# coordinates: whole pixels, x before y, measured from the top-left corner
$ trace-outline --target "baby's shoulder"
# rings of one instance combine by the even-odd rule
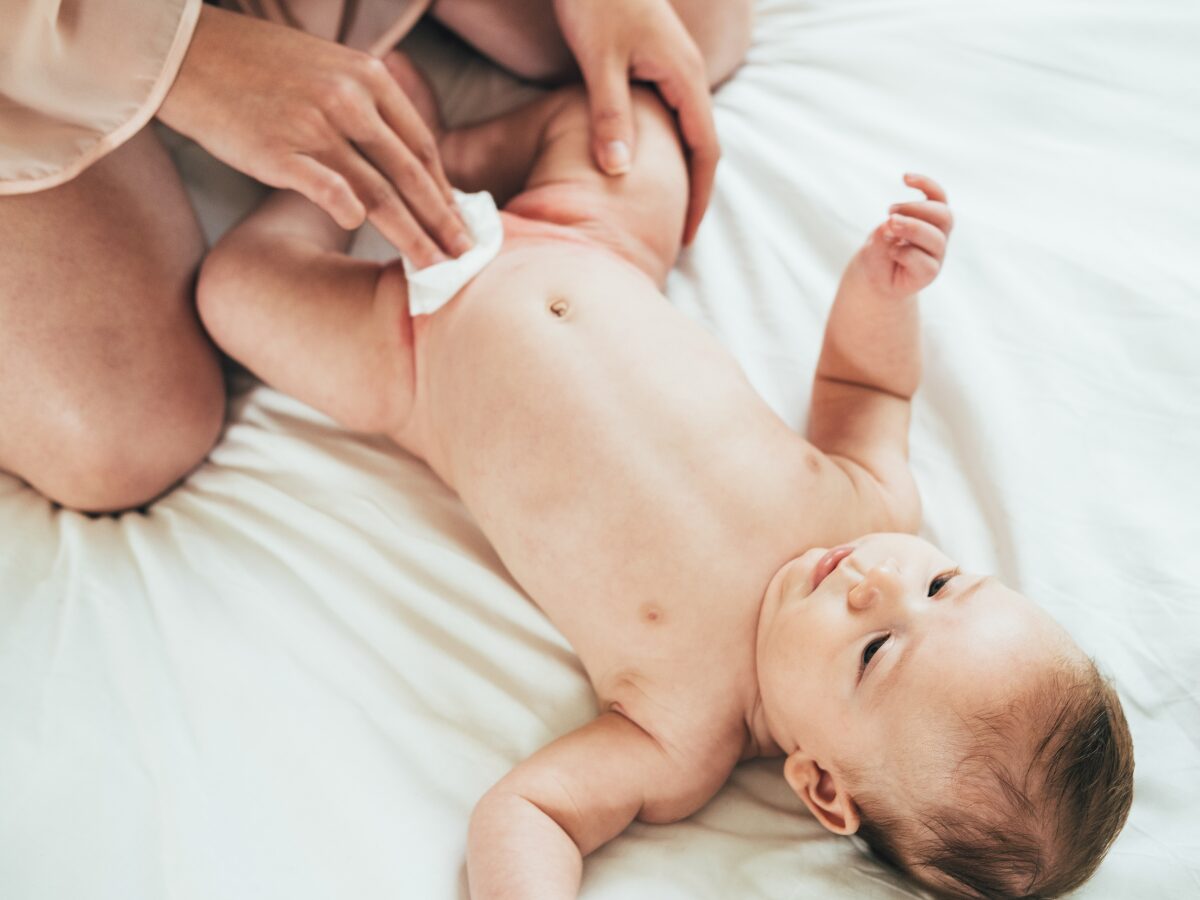
[[[622,699],[611,699],[604,703],[605,710],[623,716],[653,739],[678,776],[653,785],[648,791],[639,818],[647,823],[660,824],[676,821],[689,815],[705,804],[725,783],[743,755],[748,736],[744,718],[730,699],[707,696],[699,689],[664,686],[663,696],[649,679],[631,671],[620,675],[614,687]]]
[[[711,727],[715,723],[696,721],[691,727],[669,732],[658,728],[652,717],[646,725],[634,722],[654,738],[676,773],[676,777],[663,779],[648,786],[638,819],[649,824],[666,824],[684,819],[704,806],[727,781],[741,758],[745,739],[741,729],[729,730]]]

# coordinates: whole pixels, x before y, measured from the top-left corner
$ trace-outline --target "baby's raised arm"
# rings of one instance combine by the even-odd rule
[[[921,507],[908,465],[908,437],[910,402],[920,380],[921,368],[917,292],[932,282],[940,269],[953,221],[943,189],[931,179],[921,175],[905,175],[905,183],[924,192],[925,200],[894,204],[888,219],[877,227],[847,267],[829,317],[814,385],[807,438],[847,470],[859,491],[877,495],[890,511],[894,530],[917,530]]]

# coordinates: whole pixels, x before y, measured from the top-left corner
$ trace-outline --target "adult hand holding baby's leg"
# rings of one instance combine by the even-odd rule
[[[891,206],[889,217],[874,230],[851,264],[858,267],[871,286],[884,295],[902,297],[913,294],[932,283],[940,271],[953,221],[944,190],[932,179],[921,175],[909,174],[904,176],[905,184],[923,191],[926,200],[897,203]]]

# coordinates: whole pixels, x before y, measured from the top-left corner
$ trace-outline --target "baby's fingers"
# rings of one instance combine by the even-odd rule
[[[943,188],[930,177],[918,174],[910,173],[904,175],[904,182],[908,186],[922,191],[929,200],[947,204],[947,197]]]
[[[936,277],[940,269],[940,262],[915,245],[905,245],[903,246],[894,246],[890,254],[892,259],[910,280],[909,286],[913,289],[919,289],[931,283]]]
[[[903,202],[894,204],[890,207],[889,212],[922,220],[929,223],[948,235],[953,227],[953,215],[949,207],[944,203],[926,200],[922,201]]]
[[[944,257],[947,239],[945,232],[925,221],[912,217],[896,214],[892,214],[886,224],[885,237],[889,234],[896,239],[905,241],[923,251],[936,260],[940,260]]]

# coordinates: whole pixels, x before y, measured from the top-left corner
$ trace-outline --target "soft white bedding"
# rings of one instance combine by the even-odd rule
[[[782,418],[801,427],[825,312],[844,261],[901,188],[903,170],[929,171],[947,186],[959,220],[944,273],[924,298],[925,381],[917,403],[911,451],[927,509],[925,532],[969,568],[993,570],[1046,605],[1115,678],[1134,732],[1138,765],[1134,812],[1108,860],[1080,897],[1200,897],[1200,233],[1200,8],[1187,0],[762,0],[748,63],[716,99],[725,156],[707,223],[669,281],[671,299],[717,331]],[[456,498],[422,466],[382,441],[348,434],[293,399],[241,381],[225,438],[194,477],[146,514],[95,520],[54,509],[14,479],[0,476],[0,894],[13,900],[196,898],[465,898],[462,864],[467,816],[478,796],[519,759],[595,714],[587,681],[565,642],[514,585]],[[747,764],[705,810],[678,826],[637,826],[588,860],[585,898],[706,898],[898,897],[910,892],[846,841],[825,835],[792,798],[774,763]],[[433,32],[412,43],[453,117],[462,121],[529,92]],[[226,227],[255,191],[187,146],[178,150],[210,235]]]

